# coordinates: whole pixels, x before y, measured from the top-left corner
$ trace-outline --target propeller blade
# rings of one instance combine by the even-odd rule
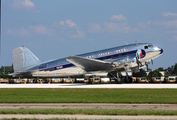
[[[153,60],[151,58],[151,63],[153,66]]]
[[[148,63],[144,63],[146,64],[147,72],[148,70]]]
[[[138,66],[138,70],[140,68],[139,61],[136,55],[136,62]]]

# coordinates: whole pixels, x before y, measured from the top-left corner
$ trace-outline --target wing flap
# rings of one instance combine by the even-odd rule
[[[111,63],[109,62],[107,62],[99,60],[86,58],[78,56],[71,56],[67,58],[67,62],[68,61],[75,65],[76,66],[77,66],[88,72],[91,71],[97,71],[106,70],[110,68],[111,67]]]

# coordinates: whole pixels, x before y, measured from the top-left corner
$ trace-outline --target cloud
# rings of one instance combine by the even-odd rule
[[[85,36],[83,31],[81,31],[78,27],[77,29],[77,34],[75,34],[71,37],[76,38],[84,38]]]
[[[46,34],[50,36],[52,35],[53,30],[46,27],[47,26],[39,25],[35,25],[27,27],[32,31],[36,33],[42,34]]]
[[[89,25],[88,31],[91,32],[96,32],[100,31],[101,27],[99,24],[94,23],[93,25],[93,23]]]
[[[37,13],[41,12],[39,10],[35,10],[35,4],[29,0],[14,0],[10,5],[10,7],[14,10],[23,10],[21,9],[29,11],[35,11]]]
[[[172,16],[177,16],[177,13],[164,12],[161,14],[165,17]]]
[[[7,29],[6,33],[10,35],[17,36],[25,36],[32,35],[32,33],[34,33],[46,35],[51,36],[53,32],[53,29],[50,29],[45,26],[41,25],[39,25],[31,26],[33,25],[29,26],[25,28],[23,27],[19,29],[15,29],[11,30],[12,29]]]
[[[59,23],[60,25],[64,25],[65,22],[64,21],[60,21]],[[56,25],[56,22],[55,23]]]
[[[23,27],[20,29],[16,29],[10,30],[12,29],[7,29],[7,32],[6,33],[10,35],[17,36],[27,36],[32,34],[28,31],[28,30]]]
[[[85,37],[84,33],[81,29],[81,28],[77,26],[78,25],[69,19],[65,20],[67,21],[54,22],[52,26],[53,27],[54,27],[60,30],[60,34],[62,31],[63,34],[67,34],[68,37],[68,35],[72,38],[84,38]]]
[[[104,24],[106,28],[107,31],[110,32],[114,32],[127,33],[131,31],[131,27],[126,24],[128,23],[111,23],[113,22],[109,23],[105,22]]]
[[[164,25],[168,27],[177,27],[177,20],[169,20],[171,21],[163,22],[163,26]]]
[[[137,26],[144,28],[146,28],[147,25],[143,22],[141,22],[137,24],[139,25]]]
[[[11,6],[15,9],[23,8],[30,9],[34,9],[35,7],[34,3],[29,0],[14,0],[11,5],[13,5]]]
[[[52,36],[60,36],[60,41],[65,41],[66,38],[84,38],[85,36],[84,32],[82,30],[78,25],[77,27],[77,24],[73,22],[69,19],[65,21],[55,22],[53,24],[50,28],[44,25],[31,25],[25,28],[23,26],[21,29],[17,29],[11,30],[13,29],[7,29],[6,32],[7,34],[15,36],[21,36],[34,35],[38,35],[47,36],[45,35]],[[62,37],[63,35],[65,38],[64,40]]]
[[[54,23],[52,26],[57,26],[58,24],[63,26],[67,25],[69,27],[77,27],[77,25],[69,19],[65,20],[67,21],[60,21],[59,23],[55,22]]]
[[[70,27],[77,27],[77,25],[69,19],[68,20],[67,19],[65,23]]]
[[[110,20],[119,21],[126,21],[128,19],[121,14],[117,15],[113,15],[110,19]]]
[[[88,31],[92,33],[126,33],[133,32],[137,32],[140,30],[137,28],[133,28],[129,25],[127,24],[129,23],[123,22],[119,23],[111,22],[104,22],[102,26],[99,25],[101,24],[94,23],[90,24],[88,28]]]
[[[143,28],[145,28],[152,23],[150,22],[152,21],[148,21],[146,22],[141,22],[136,25]]]

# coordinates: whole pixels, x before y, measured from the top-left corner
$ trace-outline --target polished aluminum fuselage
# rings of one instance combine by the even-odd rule
[[[145,62],[149,62],[153,59],[158,58],[156,57],[160,56],[163,51],[161,48],[155,47],[150,47],[147,49],[145,49],[145,46],[152,46],[152,44],[146,43],[134,43],[136,44],[132,44],[116,47],[112,48],[98,51],[77,55],[75,56],[78,56],[90,59],[94,59],[103,61],[110,62],[115,64],[115,67],[113,67],[110,69],[104,69],[100,71],[86,71],[82,69],[67,61],[67,58],[58,59],[49,61],[43,62],[38,65],[33,66],[22,71],[18,73],[16,73],[16,76],[23,76],[44,77],[57,77],[64,76],[79,75],[91,72],[109,72],[117,69],[118,70],[120,71],[125,69],[125,63],[127,68],[127,65],[129,69],[132,69],[137,67],[136,56],[137,50],[141,49],[145,50],[146,54],[144,58],[140,59],[140,60],[143,65],[143,66],[140,67],[145,67]]]

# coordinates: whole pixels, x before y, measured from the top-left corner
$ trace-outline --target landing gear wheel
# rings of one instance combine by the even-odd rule
[[[127,78],[124,78],[125,83],[132,83],[132,77],[128,77],[128,81]]]
[[[122,84],[122,81],[118,81],[118,79],[115,79],[115,83],[118,84]]]

